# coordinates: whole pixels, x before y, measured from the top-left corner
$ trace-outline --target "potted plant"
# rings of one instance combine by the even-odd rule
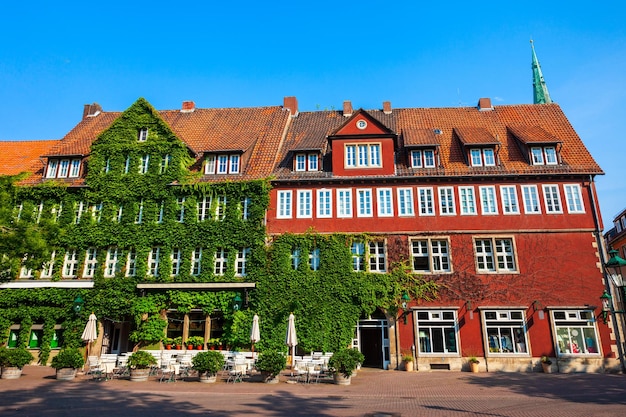
[[[480,363],[476,356],[470,356],[468,359],[468,361],[470,369],[471,372],[476,373],[479,371],[479,363]]]
[[[215,383],[217,374],[223,367],[225,362],[224,356],[220,352],[214,351],[207,351],[205,352],[201,352],[195,355],[192,359],[192,369],[196,370],[199,374],[200,382],[207,383]]]
[[[172,347],[174,340],[173,338],[165,337],[162,342],[165,348],[165,349],[170,350],[172,349]]]
[[[546,355],[542,355],[540,360],[541,362],[542,368],[544,373],[551,373],[552,371],[551,365],[552,363],[551,359]]]
[[[352,373],[352,377],[356,377],[357,376],[357,372],[360,368],[364,360],[364,356],[358,349],[354,348],[349,348],[348,351],[353,357],[357,364],[353,372]]]
[[[57,380],[70,380],[74,379],[77,370],[83,367],[85,361],[81,352],[76,348],[64,348],[58,352],[58,354],[51,360],[51,367],[56,369],[56,376]]]
[[[404,362],[404,367],[406,371],[411,372],[414,370],[414,359],[412,354],[406,353],[404,353],[402,358],[403,364]]]
[[[286,366],[286,357],[282,353],[275,350],[267,350],[260,353],[256,363],[256,367],[262,374],[264,382],[269,383],[278,383],[279,379],[278,377],[280,373]]]
[[[173,338],[172,343],[176,348],[176,349],[181,350],[182,348],[182,337],[181,336]]]
[[[2,373],[1,378],[4,379],[18,379],[21,375],[23,366],[27,365],[34,360],[33,355],[26,349],[22,347],[22,348],[9,349],[5,347],[0,347],[0,365]]]
[[[207,345],[211,350],[215,350],[217,348],[221,347],[221,340],[218,338],[211,338],[207,341]]]
[[[150,353],[146,351],[140,350],[131,354],[128,359],[127,364],[131,369],[130,374],[130,380],[136,382],[147,381],[148,377],[150,373],[150,368],[158,363],[157,362],[156,358]]]
[[[200,336],[190,336],[187,340],[186,345],[187,343],[187,349],[191,350],[191,349],[195,348],[199,350],[203,348],[204,342],[204,338]]]
[[[350,351],[353,349],[343,349],[333,354],[333,355],[329,360],[329,368],[333,374],[335,384],[342,385],[350,385],[352,376],[359,363],[358,358]]]

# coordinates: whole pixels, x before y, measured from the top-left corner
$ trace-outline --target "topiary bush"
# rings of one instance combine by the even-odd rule
[[[152,366],[157,364],[156,358],[150,353],[146,351],[142,350],[135,352],[129,356],[127,363],[128,366],[135,369],[146,369]]]
[[[201,374],[207,374],[211,376],[215,375],[219,371],[223,368],[225,361],[224,356],[218,351],[207,351],[205,352],[201,352],[195,355],[192,359],[192,368],[197,371]]]
[[[16,367],[21,369],[24,366],[32,362],[34,359],[33,355],[25,348],[21,348],[9,349],[5,347],[0,347],[0,367],[6,368],[7,367]]]
[[[261,352],[258,359],[256,363],[256,368],[260,371],[268,374],[270,378],[273,378],[280,374],[281,371],[285,368],[286,364],[286,357],[282,353],[275,350],[266,350],[268,351]]]
[[[82,368],[85,362],[82,353],[76,348],[65,348],[60,351],[57,356],[54,357],[51,362],[51,367],[58,370],[64,368],[72,368],[77,369]]]

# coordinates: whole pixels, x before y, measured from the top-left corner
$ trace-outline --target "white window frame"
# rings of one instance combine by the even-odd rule
[[[435,216],[435,207],[433,187],[418,187],[417,189],[419,205],[419,216]]]
[[[56,255],[56,250],[52,250],[50,260],[46,262],[42,265],[42,270],[40,276],[40,278],[52,278],[53,274],[54,263]]]
[[[158,214],[156,223],[159,224],[163,223],[164,217],[164,201],[160,201]]]
[[[48,162],[46,173],[46,178],[56,178],[58,170],[59,162],[57,159],[49,159]]]
[[[307,170],[310,171],[318,171],[319,169],[319,155],[316,153],[309,153],[307,156]]]
[[[461,215],[477,215],[476,199],[476,195],[474,186],[460,186],[458,190],[459,191],[459,195]]]
[[[517,187],[514,185],[500,185],[500,192],[501,196],[502,210],[503,214],[507,215],[516,214],[520,214],[519,203],[517,193]]]
[[[74,224],[79,224],[83,214],[88,210],[88,204],[82,201],[78,201],[76,206],[75,213]]]
[[[596,326],[596,322],[593,310],[577,309],[555,309],[550,311],[556,348],[556,353],[558,357],[600,357],[598,333]]]
[[[387,259],[386,246],[385,241],[372,241],[368,242],[369,255],[368,256],[369,272],[384,273],[387,271]]]
[[[416,319],[418,334],[418,343],[416,348],[420,356],[431,357],[451,356],[458,357],[459,353],[459,328],[457,318],[457,312],[454,310],[443,310],[435,309],[431,310],[421,309],[413,313]],[[452,334],[454,337],[454,345],[449,344]],[[439,346],[443,348],[440,350],[434,350]],[[437,339],[437,343],[433,342]]]
[[[236,265],[235,276],[242,277],[247,275],[246,266],[247,268],[247,260],[250,254],[250,248],[240,248],[237,252],[236,261]]]
[[[541,214],[541,206],[538,189],[537,185],[521,185],[523,199],[524,209],[525,214]]]
[[[70,164],[70,160],[68,159],[62,159],[60,162],[57,175],[58,178],[65,178],[68,176]]]
[[[182,252],[180,248],[174,248],[170,256],[171,260],[171,271],[170,275],[172,276],[176,276],[180,274],[180,270],[182,262]]]
[[[81,159],[72,159],[71,161],[71,165],[69,173],[69,177],[71,178],[75,178],[79,176],[80,172],[81,163]]]
[[[302,251],[300,247],[293,247],[291,253],[290,257],[291,261],[291,266],[293,270],[298,270],[299,266],[301,262],[301,255]]]
[[[166,154],[166,155],[162,157],[160,168],[160,172],[161,174],[165,173],[171,162],[172,158],[172,156],[168,154]]]
[[[141,198],[140,203],[138,209],[138,211],[135,218],[135,224],[140,224],[144,221],[143,220],[144,200],[142,199]]]
[[[202,249],[201,247],[197,247],[192,251],[191,262],[191,269],[190,274],[193,276],[198,276],[201,274],[202,270]]]
[[[160,254],[161,248],[157,246],[152,248],[149,253],[148,262],[147,275],[155,277],[158,276],[160,263]]]
[[[512,237],[474,237],[474,249],[475,253],[476,269],[478,273],[518,273],[515,243]],[[489,246],[485,245],[489,242]]]
[[[543,184],[542,187],[544,199],[546,214],[563,214],[563,209],[559,187],[557,184]]]
[[[138,135],[137,138],[138,142],[143,142],[147,141],[148,133],[148,128],[144,128],[146,127],[142,128],[138,131]]]
[[[483,330],[487,355],[495,357],[505,355],[526,356],[530,356],[525,316],[525,310],[489,309],[481,311]]]
[[[498,215],[498,207],[496,195],[496,191],[495,186],[479,186],[479,192],[481,204],[481,215]]]
[[[351,246],[352,268],[354,272],[364,272],[366,267],[365,268],[366,263],[365,254],[365,243],[362,241],[352,241]]]
[[[201,199],[197,200],[197,221],[200,222],[210,219],[210,213],[212,201],[212,196],[208,195],[204,195]]]
[[[225,216],[226,216],[227,196],[225,195],[218,195],[217,198],[215,210],[215,220],[224,220]]]
[[[337,189],[336,191],[337,195],[336,199],[337,205],[337,218],[352,218],[352,191],[351,187],[346,189]]]
[[[248,220],[250,214],[249,211],[251,202],[251,198],[249,197],[243,197],[241,201],[241,219],[244,220]]]
[[[558,163],[558,157],[556,149],[554,146],[547,146],[543,148],[543,150],[545,158],[545,164],[548,165],[557,165]]]
[[[567,209],[568,213],[575,214],[585,213],[584,203],[582,197],[581,186],[578,184],[563,184]]]
[[[277,193],[277,218],[292,218],[292,206],[293,202],[292,195],[292,190],[278,190]]]
[[[149,166],[150,155],[149,154],[145,154],[141,156],[139,168],[139,174],[145,174],[148,172]]]
[[[129,277],[134,276],[136,275],[137,267],[137,252],[134,248],[130,248],[128,252],[127,257],[125,276]]]
[[[76,278],[78,275],[78,254],[77,250],[73,249],[71,250],[67,250],[64,257],[63,271],[62,274],[63,278]]]
[[[217,163],[216,170],[217,174],[228,174],[229,164],[229,157],[226,153],[221,155],[217,155]]]
[[[321,218],[331,218],[333,214],[333,197],[332,199],[333,194],[331,189],[319,189],[317,192],[316,217]]]
[[[447,216],[456,215],[455,197],[454,192],[454,187],[438,187],[439,197],[439,211],[441,216]]]
[[[130,169],[131,162],[131,158],[130,155],[127,155],[125,162],[124,171],[125,174],[128,174]]]
[[[205,157],[204,168],[204,173],[209,175],[211,174],[215,174],[216,170],[216,155],[214,154],[210,154]]]
[[[312,199],[312,190],[297,190],[297,209],[296,218],[312,218],[312,208],[313,204]]]
[[[180,223],[184,223],[185,211],[185,197],[178,197],[177,200],[177,204],[176,221]]]
[[[398,212],[398,216],[406,217],[415,215],[414,204],[413,192],[413,188],[409,187],[401,187],[397,189]]]
[[[392,188],[377,188],[377,217],[394,217],[393,197]]]
[[[302,153],[299,153],[295,155],[295,170],[298,171],[306,171],[307,163],[307,161],[306,154]]]
[[[345,168],[379,168],[382,166],[381,143],[359,143],[357,144],[346,144],[344,148],[345,156]]]
[[[357,217],[372,217],[373,215],[372,188],[364,188],[356,190],[357,198]]]
[[[88,278],[93,278],[95,274],[97,266],[97,250],[94,248],[88,248],[85,252],[85,256],[83,272],[83,277]]]
[[[438,237],[416,237],[409,240],[409,248],[412,267],[412,271],[416,273],[426,273],[435,274],[448,273],[452,272],[450,249],[450,244],[448,238]],[[422,259],[427,258],[428,268],[418,268],[416,262],[418,258]]]
[[[104,277],[109,278],[115,277],[116,273],[119,272],[119,251],[118,247],[109,247],[107,250],[105,264]]]
[[[223,276],[227,272],[228,258],[228,250],[222,247],[217,249],[214,256],[214,275],[219,276]]]
[[[496,159],[495,152],[493,148],[487,147],[489,148],[470,148],[470,165],[475,167],[486,166],[496,166]]]
[[[240,159],[241,161],[240,155],[236,154],[232,154],[234,155],[230,155],[229,174],[238,174],[240,171]]]
[[[320,264],[320,249],[316,247],[315,247],[310,250],[309,255],[309,266],[311,270],[315,271],[319,270]]]

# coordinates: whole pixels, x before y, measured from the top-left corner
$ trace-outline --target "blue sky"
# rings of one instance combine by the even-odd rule
[[[343,100],[351,100],[355,108],[380,108],[383,101],[390,100],[393,107],[447,107],[475,105],[480,97],[491,97],[494,105],[532,103],[531,53],[529,41],[532,37],[552,99],[559,104],[606,174],[596,179],[604,223],[609,226],[614,216],[626,206],[626,166],[621,145],[626,142],[626,6],[616,0],[594,3],[578,1],[526,2],[464,2],[374,1],[257,2],[239,1],[232,4],[194,1],[168,2],[161,1],[55,2],[37,0],[4,4],[0,18],[0,140],[59,139],[81,119],[83,104],[97,102],[107,111],[122,111],[142,96],[159,109],[178,109],[184,100],[194,100],[198,107],[216,108],[281,105],[284,96],[297,96],[301,110],[341,108]]]

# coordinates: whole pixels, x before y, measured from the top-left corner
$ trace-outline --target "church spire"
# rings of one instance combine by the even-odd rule
[[[552,103],[548,90],[547,86],[543,77],[540,65],[537,58],[534,47],[533,41],[531,39],[532,59],[533,81],[533,94],[534,104],[548,104]]]

